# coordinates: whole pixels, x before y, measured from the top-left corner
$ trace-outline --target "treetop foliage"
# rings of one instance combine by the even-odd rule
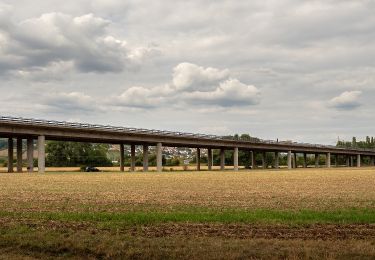
[[[98,144],[86,143],[72,142],[52,141],[48,141],[46,145],[46,165],[49,166],[61,167],[63,166],[67,167],[72,166],[111,166],[112,162],[107,158],[107,152],[110,145],[104,144]]]
[[[357,137],[353,137],[351,143],[350,141],[346,141],[338,140],[336,147],[351,148],[360,148],[375,149],[375,139],[374,137],[366,136],[366,139],[363,141],[357,141]]]

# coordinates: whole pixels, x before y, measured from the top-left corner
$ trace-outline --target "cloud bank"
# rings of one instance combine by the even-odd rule
[[[155,108],[163,106],[188,106],[192,105],[197,106],[238,107],[243,107],[255,105],[260,102],[260,90],[254,86],[245,84],[236,79],[231,77],[228,69],[221,70],[216,68],[206,68],[190,63],[179,63],[173,70],[173,76],[172,81],[162,86],[148,88],[140,86],[134,86],[124,91],[120,96],[114,97],[116,106],[144,108]]]
[[[361,105],[360,100],[359,100],[362,93],[361,91],[345,91],[338,96],[333,98],[329,101],[329,105],[334,108],[342,110],[351,110],[356,108],[360,106]]]
[[[7,20],[3,10],[0,14],[1,28],[3,29],[0,35],[0,41],[2,44],[0,66],[3,72],[9,71],[26,75],[34,73],[39,74],[44,71],[52,71],[52,74],[56,69],[61,68],[60,73],[64,73],[65,68],[71,65],[80,72],[86,73],[90,72],[99,73],[111,72],[116,73],[129,69],[133,69],[141,63],[142,59],[146,58],[157,53],[157,49],[142,47],[130,47],[126,41],[111,35],[108,31],[111,21],[98,17],[91,13],[80,16],[74,16],[56,12],[43,14],[39,17],[26,19],[17,23]]]
[[[373,134],[375,127],[372,115],[375,108],[375,15],[375,3],[371,1],[345,0],[314,1],[296,0],[211,1],[207,0],[175,1],[171,0],[155,1],[138,0],[24,1],[2,0],[0,6],[0,114],[66,120],[79,117],[82,121],[194,132],[198,130],[224,134],[247,133],[266,139],[284,139],[335,144],[337,137],[348,139]]]

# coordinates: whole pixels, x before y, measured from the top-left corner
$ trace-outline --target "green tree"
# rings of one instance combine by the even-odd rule
[[[167,159],[165,165],[166,166],[179,166],[180,164],[180,158],[178,157],[174,157],[170,159]]]
[[[352,140],[352,147],[356,147],[357,145],[356,137],[353,137]]]
[[[352,148],[360,148],[375,149],[375,144],[374,137],[366,136],[366,139],[363,141],[357,141],[357,137],[353,137],[351,142],[345,141],[341,141],[339,140],[336,145],[337,147]]]
[[[84,143],[74,142],[52,141],[48,141],[46,147],[46,165],[49,166],[61,167],[66,166],[110,166],[112,165],[111,161],[107,158],[107,153],[110,145],[102,144],[98,144]]]

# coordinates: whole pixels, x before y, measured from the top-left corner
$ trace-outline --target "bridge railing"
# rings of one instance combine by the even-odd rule
[[[115,126],[94,124],[71,122],[28,118],[4,116],[0,116],[0,123],[11,123],[15,124],[39,126],[58,127],[62,127],[76,129],[80,129],[100,131],[108,131],[129,133],[146,134],[152,135],[154,134],[175,137],[181,137],[202,139],[215,140],[226,140],[246,142],[257,144],[267,144],[286,145],[290,144],[294,146],[317,148],[328,148],[340,150],[367,151],[375,152],[375,149],[358,148],[346,148],[330,145],[326,145],[305,143],[301,143],[289,141],[264,140],[259,138],[251,137],[244,137],[224,136],[201,134],[197,133],[177,132],[162,130],[127,127],[121,127]]]

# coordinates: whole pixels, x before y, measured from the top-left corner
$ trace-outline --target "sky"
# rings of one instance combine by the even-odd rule
[[[374,135],[375,87],[375,1],[365,0],[260,0],[246,1],[218,0],[214,1],[202,0],[181,1],[177,0],[82,0],[78,1],[0,0],[0,115],[72,121],[221,135],[245,133],[264,139],[294,140],[300,142],[335,144],[338,139],[351,140],[352,135],[362,139],[367,135]]]

